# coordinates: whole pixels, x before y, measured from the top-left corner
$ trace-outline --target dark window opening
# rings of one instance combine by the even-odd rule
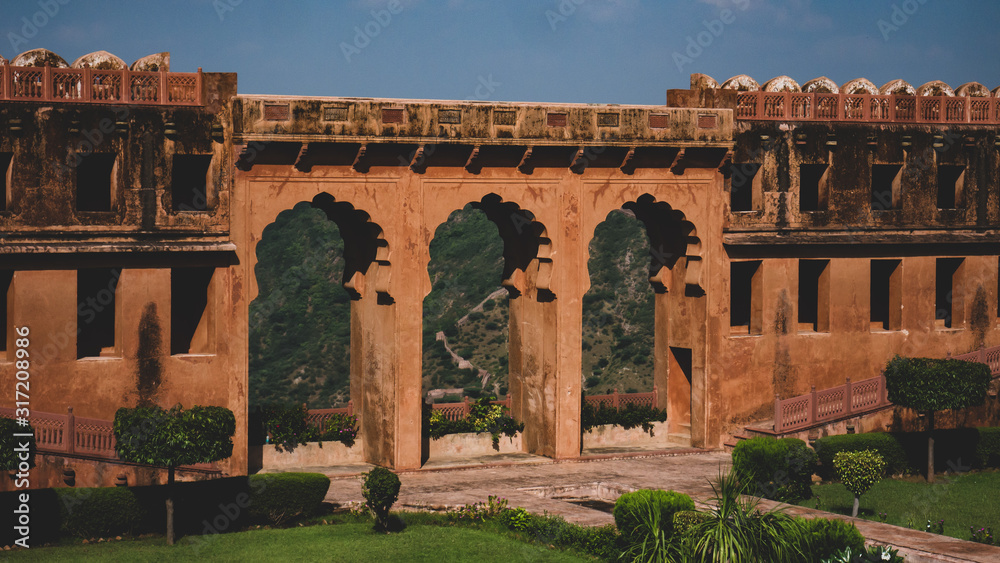
[[[871,209],[877,211],[895,209],[899,207],[899,198],[902,166],[895,164],[876,164],[871,167]]]
[[[172,167],[172,181],[171,185],[172,205],[174,211],[204,211],[208,209],[208,176],[212,155],[174,155]]]
[[[731,211],[751,211],[759,207],[754,203],[760,196],[757,192],[760,185],[758,175],[761,164],[749,162],[732,163],[730,181]]]
[[[800,331],[826,332],[829,328],[829,260],[799,260],[798,306],[798,327]]]
[[[176,268],[171,270],[171,354],[192,354],[213,352],[214,337],[212,323],[213,318],[209,295],[209,288],[215,268]]]
[[[870,296],[870,316],[871,328],[879,330],[901,330],[901,289],[900,260],[871,260]]]
[[[0,211],[6,211],[11,200],[10,185],[9,178],[11,171],[11,166],[13,154],[8,152],[0,152]]]
[[[800,169],[800,211],[822,211],[828,209],[828,192],[827,181],[829,164],[801,164]]]
[[[9,305],[11,298],[10,291],[14,272],[9,270],[0,270],[0,352],[5,352],[8,348],[8,335],[12,333],[12,319],[10,313]]]
[[[760,261],[731,262],[730,324],[732,334],[760,334],[762,330],[762,321]]]
[[[77,191],[76,208],[80,211],[111,211],[113,206],[115,181],[113,177],[116,157],[112,154],[95,153],[82,158],[76,169],[76,187]]]
[[[937,202],[938,209],[955,209],[963,206],[963,199],[964,177],[966,167],[961,165],[939,165],[937,179],[938,183]]]
[[[936,262],[935,320],[937,326],[947,328],[956,328],[962,326],[963,320],[959,314],[962,309],[960,299],[960,275],[963,258],[938,258]]]
[[[116,268],[94,268],[77,270],[77,358],[115,355],[115,329],[116,293],[121,270]]]

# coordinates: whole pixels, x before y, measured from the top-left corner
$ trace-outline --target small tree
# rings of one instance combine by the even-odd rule
[[[389,510],[397,499],[401,484],[397,475],[388,469],[381,467],[375,467],[371,471],[362,474],[362,492],[366,501],[366,505],[372,513],[375,520],[375,529],[379,531],[389,531]]]
[[[905,358],[897,355],[886,365],[885,376],[889,401],[897,405],[925,412],[928,420],[928,461],[927,482],[934,482],[934,415],[936,411],[965,408],[983,404],[992,377],[989,367],[983,363],[948,359],[914,358]]]
[[[860,496],[866,493],[873,486],[881,480],[885,470],[886,463],[882,456],[873,450],[863,450],[861,451],[846,451],[838,452],[834,457],[834,466],[838,476],[847,489],[854,494],[852,517],[857,517],[858,513]]]
[[[157,406],[132,408],[120,408],[116,413],[113,427],[116,440],[116,451],[120,459],[133,462],[168,467],[168,484],[166,506],[168,545],[175,543],[173,491],[175,470],[178,466],[216,461],[230,457],[233,449],[232,437],[235,432],[235,417],[229,409],[222,407],[207,407],[195,406],[185,412],[179,404],[169,410],[165,410]]]

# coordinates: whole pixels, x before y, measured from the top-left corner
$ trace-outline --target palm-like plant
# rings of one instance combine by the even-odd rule
[[[621,554],[620,559],[628,561],[643,563],[661,563],[679,561],[683,561],[679,545],[664,528],[661,522],[662,516],[662,508],[649,497],[645,497],[641,501],[626,508],[631,514],[630,520],[639,523],[635,533],[637,541]]]
[[[710,518],[690,531],[688,546],[690,559],[702,563],[753,563],[764,561],[779,563],[800,561],[803,555],[798,547],[802,526],[792,518],[779,510],[761,512],[758,508],[760,498],[745,496],[749,489],[741,483],[734,472],[724,473],[720,471],[720,475],[712,484],[715,505],[709,513]]]

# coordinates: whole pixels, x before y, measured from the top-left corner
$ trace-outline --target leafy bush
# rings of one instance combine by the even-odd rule
[[[388,517],[390,508],[398,498],[400,487],[400,481],[397,475],[388,469],[381,467],[376,467],[370,471],[362,475],[363,479],[362,492],[366,501],[366,505],[372,513],[375,520],[375,529],[381,531],[389,531]]]
[[[674,535],[676,537],[685,535],[692,529],[698,525],[708,520],[711,517],[707,513],[696,511],[685,510],[676,512],[673,517]]]
[[[499,437],[504,436],[512,438],[524,429],[524,424],[520,423],[504,412],[508,409],[502,405],[492,403],[496,398],[492,396],[487,396],[479,399],[471,406],[469,415],[464,419],[456,421],[447,420],[441,410],[431,410],[426,415],[430,437],[436,439],[448,434],[472,432],[488,432],[492,435],[493,448],[499,451]]]
[[[216,461],[230,457],[233,449],[232,437],[235,432],[235,417],[229,408],[194,406],[185,411],[179,404],[167,411],[158,406],[117,409],[113,425],[116,442],[116,453],[121,459],[145,464],[173,467],[184,465]]]
[[[113,487],[111,488],[66,488],[54,489],[60,500],[61,531],[84,538],[100,538],[130,533],[140,525],[144,516],[143,510],[134,492],[129,488]]]
[[[814,518],[812,519],[798,519],[802,528],[802,536],[800,542],[800,548],[805,557],[804,562],[813,563],[820,563],[841,552],[846,548],[851,548],[855,553],[864,549],[864,537],[852,523],[834,519]]]
[[[811,485],[812,475],[816,468],[817,454],[801,440],[793,438],[774,439],[762,436],[738,442],[732,453],[733,469],[741,481],[747,485],[754,494],[773,500],[790,501],[812,497]]]
[[[30,425],[20,426],[14,419],[6,418],[0,418],[0,469],[7,471],[14,471],[18,469],[18,465],[21,460],[16,450],[21,444],[28,443],[27,461],[29,470],[35,466],[36,445],[34,435],[34,429]],[[23,434],[32,434],[28,437],[15,437],[14,434]]]
[[[821,563],[904,563],[905,559],[898,555],[898,550],[887,546],[874,545],[867,548],[855,549],[848,547],[826,559]]]
[[[923,411],[934,411],[964,408],[982,404],[992,377],[989,366],[978,362],[950,359],[908,358],[897,355],[888,362],[885,369],[886,388],[889,400],[895,404]]]
[[[815,448],[820,463],[818,474],[825,480],[831,479],[836,475],[833,460],[836,453],[843,451],[854,451],[873,450],[878,452],[885,460],[887,473],[892,475],[912,472],[908,460],[908,454],[898,438],[892,434],[879,432],[874,433],[827,436],[816,441]]]
[[[296,517],[309,516],[317,512],[330,487],[330,478],[320,473],[275,473],[273,474],[257,474],[249,477],[250,499],[248,509],[250,517],[255,521],[268,523],[279,526]]]
[[[858,452],[838,452],[834,458],[834,463],[838,476],[847,489],[854,494],[853,517],[857,517],[859,501],[860,496],[866,493],[873,486],[880,481],[884,473],[886,464],[883,458],[876,452],[871,449]]]
[[[358,432],[358,421],[356,415],[351,415],[336,413],[329,416],[324,423],[324,431],[318,436],[318,441],[328,441],[341,442],[350,448],[354,445]]]
[[[673,516],[678,511],[694,511],[694,503],[688,495],[673,491],[642,489],[637,491],[622,494],[615,503],[613,514],[617,528],[622,536],[630,543],[642,542],[646,536],[654,536],[657,531],[650,528],[655,521],[667,539],[673,534]]]
[[[978,442],[976,445],[976,468],[982,468],[991,467],[996,468],[1000,468],[1000,427],[977,427],[978,435]]]
[[[581,426],[584,431],[591,431],[594,427],[602,425],[610,425],[619,426],[627,430],[641,426],[644,431],[652,435],[653,431],[652,422],[658,421],[662,422],[666,420],[666,410],[632,404],[628,404],[625,408],[619,409],[606,405],[603,401],[596,407],[584,401],[581,407]]]
[[[318,437],[318,431],[309,425],[306,420],[307,410],[304,405],[269,405],[262,408],[261,415],[265,433],[268,437],[268,442],[276,445],[279,450],[291,451],[300,444],[310,441],[315,441]]]

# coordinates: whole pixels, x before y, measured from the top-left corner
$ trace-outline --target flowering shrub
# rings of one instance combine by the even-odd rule
[[[994,545],[995,541],[991,528],[987,527],[977,529],[973,527],[970,527],[970,540],[974,542],[990,545]]]
[[[353,446],[358,433],[357,424],[357,416],[337,413],[330,416],[324,423],[325,429],[320,435],[318,441],[330,441],[341,442],[349,447]]]
[[[886,464],[882,456],[872,450],[865,450],[856,452],[841,451],[834,456],[834,466],[841,481],[855,496],[852,517],[857,517],[860,496],[867,492],[873,486],[880,481],[884,473]]]
[[[512,438],[519,432],[523,431],[524,424],[518,422],[504,412],[507,408],[505,406],[491,403],[497,398],[488,395],[476,401],[470,408],[470,413],[465,419],[456,421],[448,421],[440,410],[431,410],[427,421],[430,436],[436,439],[448,434],[472,432],[489,432],[492,436],[493,448],[499,451],[499,439],[501,435]]]
[[[822,563],[904,563],[904,558],[898,555],[898,550],[887,546],[880,546],[876,545],[860,550],[853,550],[849,547],[829,558]]]
[[[927,520],[925,527],[925,532],[938,534],[943,536],[944,532],[944,520],[942,519],[935,523],[932,523],[931,520]]]
[[[303,406],[267,406],[261,410],[261,422],[268,443],[273,443],[281,450],[291,451],[300,444],[309,442],[338,441],[349,447],[353,446],[357,436],[357,419],[356,415],[334,414],[327,419],[323,433],[307,421],[308,410]]]

